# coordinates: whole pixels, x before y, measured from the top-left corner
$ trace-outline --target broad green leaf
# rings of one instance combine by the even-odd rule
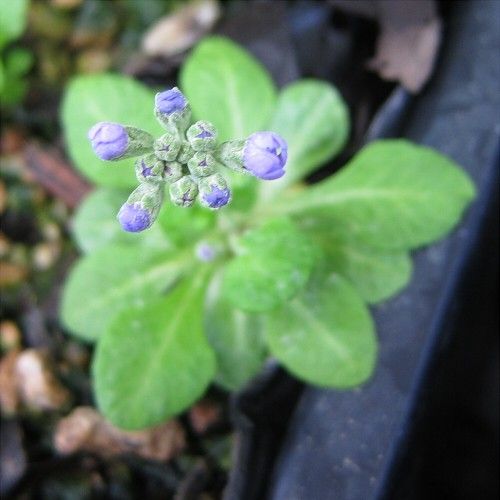
[[[249,380],[258,373],[266,356],[266,348],[262,338],[263,318],[259,315],[247,313],[235,308],[221,293],[221,275],[217,275],[210,285],[207,293],[205,305],[204,324],[209,343],[215,352],[218,370],[215,381],[228,390],[236,390],[240,388]]]
[[[283,136],[288,144],[288,158],[286,168],[286,174],[278,180],[261,184],[262,193],[266,196],[294,182],[303,178],[339,153],[348,138],[350,126],[348,109],[341,95],[332,85],[322,81],[310,79],[306,79],[290,84],[279,95],[276,109],[269,128]]]
[[[344,241],[328,247],[326,254],[329,259],[329,269],[338,273],[348,279],[365,301],[372,304],[386,300],[400,291],[407,285],[410,280],[412,271],[412,262],[410,256],[403,252],[388,252],[370,248],[351,242]]]
[[[169,241],[179,246],[191,245],[210,231],[215,226],[215,212],[198,205],[189,208],[176,206],[167,201],[159,215],[157,222],[158,226],[162,229]]]
[[[125,429],[139,429],[161,423],[186,409],[201,396],[213,377],[215,369],[215,358],[204,336],[202,328],[202,303],[205,281],[202,274],[185,280],[168,295],[149,304],[143,308],[131,307],[118,316],[109,327],[98,344],[93,365],[93,373],[98,406],[112,423]]]
[[[410,256],[406,252],[381,250],[369,247],[352,239],[349,234],[343,234],[328,223],[324,224],[325,220],[321,218],[305,217],[301,222],[301,227],[322,249],[326,257],[326,267],[348,279],[365,301],[373,304],[387,299],[404,288],[411,278],[412,264]]]
[[[254,57],[239,46],[224,37],[212,36],[201,41],[189,56],[183,66],[180,77],[181,88],[189,100],[196,119],[203,119],[212,122],[217,128],[220,141],[245,138],[250,134],[266,127],[275,105],[276,95],[275,87],[267,71]]]
[[[64,289],[61,312],[63,322],[73,334],[85,340],[94,341],[103,333],[118,313],[135,305],[142,306],[169,289],[185,270],[191,256],[186,253],[173,255],[167,252],[140,247],[108,245],[80,259],[72,270]]]
[[[252,312],[259,312],[271,310],[291,298],[306,284],[316,257],[315,248],[307,237],[301,232],[286,218],[272,219],[260,227],[250,231],[241,239],[237,257],[228,263],[225,270],[223,282],[223,293],[235,307]]]
[[[156,137],[163,133],[153,114],[154,102],[154,93],[142,84],[128,77],[112,74],[78,76],[69,83],[64,98],[62,108],[62,119],[67,147],[70,155],[77,168],[87,177],[97,184],[111,187],[132,188],[137,185],[134,170],[134,158],[113,162],[102,161],[94,154],[87,136],[89,129],[96,123],[102,121],[116,122],[144,129]]]
[[[391,250],[404,250],[424,245],[442,237],[456,225],[475,194],[475,189],[467,174],[451,160],[429,148],[415,145],[405,140],[382,140],[368,145],[345,167],[336,175],[299,194],[295,199],[279,200],[270,208],[273,213],[293,213],[298,219],[312,216],[324,218],[323,224],[327,224],[349,235],[352,239],[376,248]]]
[[[150,248],[161,248],[166,250],[169,246],[169,242],[157,224],[145,231],[140,233],[125,232],[121,227],[116,217],[121,206],[127,199],[129,193],[125,191],[107,188],[98,188],[88,195],[78,208],[72,222],[72,229],[73,235],[80,249],[86,254],[110,243],[134,245],[139,245]],[[166,203],[162,210],[166,209],[168,203]]]
[[[10,41],[19,37],[24,31],[27,19],[28,0],[2,0],[0,3],[0,50]]]
[[[266,339],[271,352],[288,370],[299,378],[316,385],[328,387],[349,388],[362,383],[372,374],[376,360],[377,342],[371,317],[361,298],[350,284],[338,275],[332,275],[324,279],[314,279],[301,294],[281,308],[270,313],[268,318]]]

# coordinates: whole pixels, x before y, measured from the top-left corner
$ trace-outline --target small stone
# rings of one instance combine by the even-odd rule
[[[26,406],[31,409],[36,411],[61,409],[67,405],[70,399],[70,393],[61,384],[54,374],[53,368],[47,355],[41,351],[36,349],[25,349],[19,356],[16,363],[15,375],[17,379],[18,388],[21,399]]]
[[[0,258],[5,258],[8,254],[10,250],[11,246],[11,244],[7,237],[4,234],[0,233]]]
[[[16,324],[16,323],[10,320],[4,320],[0,322],[0,344],[2,349],[7,351],[13,349],[17,349],[21,347],[22,336],[20,330]]]
[[[56,242],[45,242],[36,245],[33,249],[33,265],[35,269],[42,271],[46,270],[52,267],[60,254],[60,245]]]

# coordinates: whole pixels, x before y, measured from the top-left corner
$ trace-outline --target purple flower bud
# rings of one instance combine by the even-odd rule
[[[134,204],[129,204],[127,201],[121,208],[118,214],[118,219],[123,229],[129,232],[139,232],[148,228],[152,222],[149,212],[138,203]]]
[[[227,204],[228,204],[231,199],[231,193],[223,177],[219,174],[215,174],[208,177],[202,178],[199,182],[200,200],[203,205],[209,208],[218,209]]]
[[[172,89],[156,94],[155,99],[155,107],[157,111],[163,114],[169,115],[175,112],[184,110],[186,106],[187,102],[184,96],[177,87],[172,88]]]
[[[201,242],[196,248],[196,255],[198,259],[204,262],[210,262],[214,260],[217,256],[217,252],[216,248],[212,245],[205,242]]]
[[[221,189],[213,185],[212,188],[208,193],[204,193],[203,197],[202,197],[205,202],[212,208],[219,208],[225,205],[229,202],[230,198],[230,193],[228,189]]]
[[[88,137],[91,141],[92,147],[96,155],[103,160],[113,160],[119,158],[126,152],[129,140],[126,128],[120,124],[107,122],[100,122],[93,126],[88,133]]]
[[[142,182],[130,195],[127,200],[122,206],[117,217],[123,229],[130,232],[140,232],[150,227],[156,219],[160,210],[163,201],[164,193],[163,185],[159,183]]]
[[[245,143],[243,151],[243,167],[255,176],[265,180],[273,180],[281,177],[285,173],[284,169],[287,159],[287,143],[283,138],[274,132],[266,131],[262,132],[257,132],[249,136]]]

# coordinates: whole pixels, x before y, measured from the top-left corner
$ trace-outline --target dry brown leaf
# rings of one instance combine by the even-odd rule
[[[123,454],[132,453],[147,459],[166,461],[177,455],[185,446],[185,437],[184,430],[178,422],[173,420],[152,428],[139,431],[126,431],[116,428],[92,407],[78,407],[58,423],[54,438],[54,444],[57,451],[62,454],[69,454],[81,451],[85,451],[105,457]]]
[[[211,29],[220,15],[220,8],[216,0],[196,0],[188,3],[171,14],[162,18],[151,27],[145,34],[142,41],[142,49],[145,54],[149,56],[162,56],[169,57],[183,52],[195,44],[195,42],[199,39]]]
[[[368,67],[377,72],[383,79],[399,81],[410,92],[417,93],[421,90],[431,75],[437,55],[441,37],[441,22],[438,16],[434,0],[386,0],[372,1],[360,0],[355,2],[342,0],[331,0],[331,4],[343,10],[353,13],[376,19],[380,26],[380,32],[377,42],[375,58],[368,62]]]
[[[18,349],[11,349],[0,361],[0,406],[3,415],[10,415],[15,414],[19,407],[20,401],[15,373],[17,360],[20,352]]]
[[[28,169],[30,173],[37,183],[43,187],[46,191],[64,202],[66,206],[73,208],[77,206],[80,202],[91,190],[91,186],[66,162],[55,148],[43,147],[34,143],[30,143],[26,148],[24,154]]]
[[[202,434],[219,420],[221,415],[221,410],[219,406],[210,401],[205,400],[197,403],[189,410],[189,417],[192,427],[197,433]]]
[[[0,287],[6,287],[17,284],[24,280],[28,276],[28,271],[27,267],[21,264],[14,263],[6,261],[0,261]]]
[[[7,205],[7,195],[8,197],[7,189],[4,182],[0,180],[0,215],[4,212]]]

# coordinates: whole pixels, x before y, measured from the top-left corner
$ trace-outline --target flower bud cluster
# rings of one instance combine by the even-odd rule
[[[256,132],[244,140],[236,140],[217,145],[217,130],[210,122],[201,120],[191,124],[191,110],[188,102],[178,87],[156,94],[154,114],[166,132],[155,140],[149,133],[137,128],[109,122],[100,122],[90,129],[88,136],[95,154],[103,160],[119,160],[129,157],[138,157],[135,163],[135,172],[139,185],[131,194],[118,213],[118,220],[125,231],[137,232],[149,228],[157,217],[163,202],[165,187],[168,187],[170,198],[175,205],[186,207],[192,206],[197,199],[201,205],[214,210],[220,209],[231,201],[231,191],[221,171],[221,166],[266,180],[272,180],[282,177],[287,159],[287,145],[283,138],[272,132]]]

